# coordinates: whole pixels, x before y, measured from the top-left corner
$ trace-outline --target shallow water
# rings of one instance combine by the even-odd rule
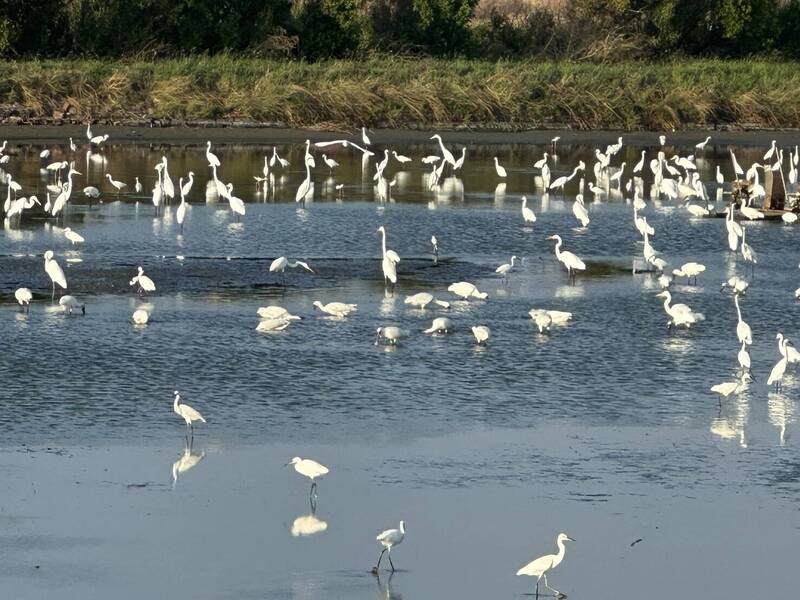
[[[32,217],[6,224],[0,236],[0,357],[4,488],[0,527],[4,541],[0,585],[18,598],[56,597],[65,589],[84,598],[164,596],[211,598],[478,598],[516,596],[533,588],[512,574],[526,561],[552,550],[554,535],[563,529],[578,540],[549,582],[573,597],[668,597],[688,591],[719,599],[768,592],[775,598],[793,597],[794,586],[785,575],[797,551],[796,373],[790,373],[782,393],[768,391],[764,380],[778,356],[776,332],[797,338],[800,323],[793,293],[798,284],[797,228],[773,222],[746,223],[747,240],[760,254],[752,285],[741,305],[753,330],[752,365],[757,380],[745,394],[718,402],[709,386],[733,378],[736,365],[736,310],[719,284],[735,272],[750,277],[750,269],[727,252],[723,219],[692,219],[680,204],[648,200],[647,218],[657,231],[652,243],[674,266],[693,259],[708,266],[696,285],[674,284],[674,298],[706,314],[707,320],[689,331],[669,332],[654,277],[630,269],[641,250],[626,194],[612,193],[596,202],[586,193],[592,224],[580,231],[571,211],[576,181],[562,194],[542,195],[531,165],[546,148],[526,145],[469,146],[464,174],[429,192],[422,165],[387,172],[397,180],[390,203],[377,201],[369,174],[375,169],[345,149],[325,149],[342,164],[331,177],[318,165],[313,203],[295,204],[295,190],[304,176],[301,144],[277,147],[292,163],[263,195],[252,180],[273,146],[219,146],[220,175],[247,204],[247,214],[237,223],[225,203],[207,197],[204,147],[118,144],[95,156],[77,153],[77,188],[95,184],[105,191],[102,205],[70,205],[63,223]],[[137,174],[149,190],[162,153],[174,179],[192,169],[197,175],[183,233],[175,222],[175,203],[156,216],[148,195],[116,194],[102,180],[106,172],[131,184]],[[324,533],[292,537],[294,519],[309,512],[306,484],[282,464],[295,454],[313,456],[333,468],[321,485],[316,517],[329,523]],[[169,472],[183,450],[183,428],[171,409],[173,388],[207,417],[191,448],[204,460],[173,483]],[[87,316],[67,316],[53,306],[41,255],[49,248],[65,268],[70,292],[87,303]],[[404,517],[409,537],[394,555],[401,572],[377,582],[368,572],[379,550],[373,535]],[[454,302],[450,311],[409,309],[404,296],[424,289],[452,301],[447,284],[471,280],[490,295],[488,301]],[[27,193],[45,197],[37,147],[12,144],[12,160],[6,167]],[[304,317],[282,333],[258,334],[256,308],[277,303]],[[395,294],[385,294],[380,269],[380,224],[402,259]],[[590,267],[572,284],[551,254],[553,232]],[[540,336],[526,314],[533,307],[571,311],[574,321]],[[718,163],[729,180],[728,146],[708,148],[697,165],[714,198],[713,171]],[[592,156],[589,141],[560,148],[554,178]],[[322,317],[311,305],[316,300],[358,302],[358,313],[344,321]],[[373,345],[375,328],[398,323],[413,334],[396,348]],[[307,259],[316,272],[287,271],[284,282],[267,271],[273,257]],[[158,291],[144,300],[127,284],[141,264]],[[453,319],[456,332],[432,337],[421,333],[436,315]],[[527,258],[506,284],[493,271],[513,253]],[[28,315],[13,305],[13,290],[29,285],[37,297]],[[129,315],[144,302],[153,310],[147,327],[134,327]],[[490,325],[489,347],[476,348],[469,326]],[[539,220],[523,228],[519,208],[525,192]],[[765,150],[736,147],[738,160],[748,167]],[[417,158],[435,151],[433,146],[397,146],[398,152]],[[641,147],[625,147],[613,164],[637,162]],[[82,233],[88,242],[74,247],[62,236],[65,225]],[[510,173],[500,190],[492,161],[496,154]],[[435,264],[428,239],[435,233],[441,245]]]

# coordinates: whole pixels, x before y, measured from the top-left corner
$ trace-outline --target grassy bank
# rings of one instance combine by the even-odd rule
[[[137,120],[160,119],[193,120],[242,120],[278,124],[289,127],[428,126],[443,124],[521,128],[563,126],[585,129],[672,129],[723,126],[774,128],[800,128],[800,63],[702,60],[653,64],[640,62],[603,64],[544,62],[492,62],[456,60],[377,58],[366,61],[328,61],[315,64],[220,57],[181,59],[154,62],[72,61],[24,61],[0,63],[0,103],[4,119],[17,113],[25,120]]]

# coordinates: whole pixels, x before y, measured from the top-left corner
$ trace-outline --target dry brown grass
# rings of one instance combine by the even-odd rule
[[[362,61],[333,61],[310,64],[297,62],[239,59],[225,56],[155,62],[45,61],[0,63],[0,104],[18,105],[34,116],[49,117],[70,105],[72,119],[170,118],[179,120],[236,119],[283,124],[292,127],[352,127],[364,124],[397,127],[413,125],[504,123],[511,127],[563,125],[579,128],[668,129],[692,125],[747,124],[765,127],[800,127],[800,105],[796,101],[796,90],[800,88],[800,70],[796,63],[741,61],[693,61],[669,63],[640,62],[591,64],[576,62],[414,60],[386,57]]]

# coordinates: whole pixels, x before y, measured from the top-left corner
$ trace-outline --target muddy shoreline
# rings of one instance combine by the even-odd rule
[[[205,142],[253,144],[268,143],[291,143],[308,139],[319,141],[343,138],[361,140],[357,129],[330,128],[306,129],[286,128],[278,124],[237,121],[147,122],[143,121],[99,122],[93,125],[96,133],[109,133],[112,142],[170,143],[189,144]],[[433,131],[446,132],[448,142],[464,144],[548,144],[553,137],[560,136],[559,144],[610,143],[621,135],[627,143],[638,145],[657,145],[657,136],[663,132],[608,130],[584,131],[563,126],[525,130],[505,124],[479,124],[472,127],[450,124],[429,128],[410,124],[408,129],[387,128],[370,130],[370,136],[374,144],[403,144],[426,143]],[[788,129],[776,130],[754,129],[743,126],[739,128],[711,129],[695,128],[667,133],[667,145],[686,145],[702,141],[707,134],[712,136],[711,144],[729,144],[743,146],[768,146],[774,138],[779,145],[795,145],[800,138],[800,130]],[[77,123],[41,124],[35,122],[12,124],[6,122],[0,125],[0,138],[19,144],[64,143],[70,136],[79,144],[85,142],[85,125]]]

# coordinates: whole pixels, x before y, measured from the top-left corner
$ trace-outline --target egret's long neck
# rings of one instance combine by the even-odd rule
[[[740,322],[742,321],[741,312],[738,299],[738,294],[734,296],[735,301],[735,305],[737,310],[737,315],[738,319]]]
[[[178,411],[180,396],[176,394],[174,400],[173,407],[174,411]]]
[[[386,254],[386,237],[385,230],[381,230],[382,238],[382,254],[385,258]]]
[[[560,260],[561,256],[561,253],[560,248],[562,244],[562,240],[558,239],[556,244],[555,247],[555,253],[556,257]]]
[[[405,532],[404,523],[401,523],[399,528],[402,535],[403,534],[404,536]]]
[[[670,307],[671,295],[667,294],[665,297],[664,302],[664,308],[667,313],[670,313]]]
[[[563,560],[565,553],[565,546],[564,541],[559,539],[557,543],[558,548],[558,552],[556,556],[556,558],[554,562],[559,563]]]
[[[781,354],[784,359],[788,359],[788,339],[784,338],[781,341]]]

